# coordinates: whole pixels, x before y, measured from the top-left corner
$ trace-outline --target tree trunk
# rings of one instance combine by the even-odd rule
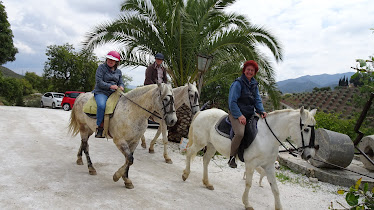
[[[168,127],[168,140],[170,141],[179,143],[180,142],[182,137],[188,138],[188,133],[192,118],[192,114],[191,110],[187,105],[183,104],[180,108],[177,109],[176,114],[178,119],[176,124],[172,127]]]

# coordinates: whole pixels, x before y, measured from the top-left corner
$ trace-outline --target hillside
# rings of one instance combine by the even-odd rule
[[[335,113],[341,113],[343,118],[349,119],[353,117],[353,112],[360,112],[363,111],[354,106],[353,102],[355,95],[360,93],[358,88],[352,87],[342,87],[330,91],[326,91],[308,92],[300,93],[284,94],[281,99],[281,103],[292,108],[296,109],[302,106],[312,109],[317,108],[318,111],[322,111],[326,113],[334,112]],[[272,111],[273,109],[269,100],[264,98],[264,105],[266,110]],[[285,106],[280,108],[286,108]]]
[[[349,78],[356,72],[345,72],[347,73],[333,74],[332,75],[328,74],[314,75],[315,76],[308,75],[304,76],[294,79],[290,79],[277,82],[278,88],[283,94],[286,93],[294,93],[309,92],[313,90],[313,88],[317,87],[320,88],[325,87],[329,87],[333,88],[338,85],[339,81],[339,79],[343,78],[345,75],[345,78]]]
[[[1,66],[0,67],[0,71],[4,77],[8,77],[19,78],[23,78],[23,76],[18,74],[11,70],[5,67]]]

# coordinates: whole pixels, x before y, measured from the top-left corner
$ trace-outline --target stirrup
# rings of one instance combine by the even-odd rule
[[[237,168],[237,164],[235,162],[235,156],[230,156],[230,158],[228,162],[229,166],[232,168]]]
[[[95,138],[105,138],[103,135],[103,130],[105,130],[101,127],[97,127],[99,128],[96,128],[96,131]]]

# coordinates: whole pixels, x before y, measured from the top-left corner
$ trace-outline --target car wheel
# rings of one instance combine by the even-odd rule
[[[52,109],[55,109],[56,107],[55,102],[53,102],[52,105]]]
[[[41,100],[40,105],[41,106],[39,107],[44,108],[43,102]]]
[[[70,105],[67,103],[63,105],[63,109],[66,111],[69,111],[70,109]]]

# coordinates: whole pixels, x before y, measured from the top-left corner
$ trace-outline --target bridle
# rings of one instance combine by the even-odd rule
[[[190,98],[189,92],[192,90],[188,89],[188,96],[190,104],[191,109],[195,108],[193,107],[197,107],[199,106],[198,99],[198,94],[199,93],[195,92],[193,104]]]
[[[164,114],[164,119],[167,114],[170,114],[177,111],[175,110],[174,105],[174,98],[172,94],[165,95],[167,96],[165,97],[169,97],[169,101],[165,104],[163,99],[161,99],[162,94],[161,92],[161,88],[160,91],[160,98],[162,102]]]
[[[276,139],[285,149],[287,151],[292,155],[296,157],[297,155],[292,152],[295,151],[301,151],[306,148],[313,148],[318,149],[319,147],[319,145],[315,145],[315,132],[314,125],[306,125],[302,123],[302,120],[300,116],[300,130],[302,142],[302,147],[300,147],[296,148],[287,138],[286,141],[294,148],[292,149],[288,149],[279,139],[274,133],[270,127],[265,117],[265,122],[271,132]],[[311,136],[309,142],[309,143],[306,147],[303,132],[303,126],[310,127],[311,129]],[[304,132],[306,128],[304,128]]]

